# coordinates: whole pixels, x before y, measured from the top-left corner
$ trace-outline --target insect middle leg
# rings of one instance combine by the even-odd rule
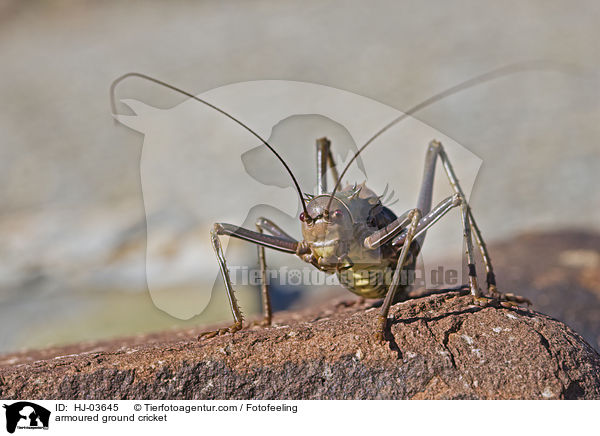
[[[209,338],[227,333],[234,333],[241,329],[243,325],[243,316],[232,285],[224,253],[220,241],[219,236],[224,235],[244,240],[260,246],[274,249],[291,254],[295,254],[298,246],[298,242],[293,240],[289,235],[281,236],[274,236],[252,231],[229,224],[221,223],[216,223],[211,231],[211,241],[221,272],[233,317],[233,324],[227,328],[223,328],[213,331],[204,332],[199,335],[199,339],[204,337]]]
[[[257,245],[257,250],[261,271],[261,293],[263,312],[263,320],[251,322],[251,325],[267,326],[271,325],[272,317],[272,308],[270,296],[268,288],[269,284],[268,285],[267,267],[265,249],[263,245]],[[261,235],[265,231],[273,235],[290,241],[291,242],[298,242],[289,235],[272,221],[263,217],[259,217],[255,224],[258,231]]]

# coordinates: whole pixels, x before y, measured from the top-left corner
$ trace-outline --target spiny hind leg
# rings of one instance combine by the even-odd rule
[[[327,187],[327,170],[330,170],[334,185],[337,184],[339,178],[335,163],[331,149],[331,142],[325,137],[317,139],[316,144],[317,175],[317,194],[320,195],[328,192]]]
[[[453,190],[462,197],[463,203],[463,214],[462,218],[465,231],[465,238],[467,249],[471,251],[471,256],[467,255],[471,289],[472,289],[471,277],[476,277],[475,264],[473,257],[472,241],[474,240],[479,249],[486,273],[487,291],[487,296],[477,295],[474,294],[474,300],[479,304],[485,305],[488,304],[487,297],[498,300],[502,303],[510,303],[507,305],[532,304],[529,300],[523,297],[510,293],[502,293],[497,290],[495,276],[490,256],[487,247],[473,215],[472,210],[466,199],[449,159],[441,143],[434,141],[434,145],[439,144],[439,155],[441,159],[446,173]]]
[[[219,228],[216,224],[210,233],[212,246],[218,261],[221,273],[223,279],[234,321],[234,322],[231,326],[201,333],[197,339],[210,338],[228,333],[234,333],[238,331],[242,328],[243,319],[243,315],[240,308],[232,286],[225,257],[219,238]]]
[[[465,242],[467,261],[469,269],[469,286],[471,293],[476,300],[480,297],[480,291],[478,285],[473,250],[471,223],[468,203],[452,167],[449,161],[441,143],[437,141],[431,141],[426,154],[423,180],[417,203],[417,207],[426,215],[431,208],[436,163],[439,156],[441,160],[453,191],[458,195],[462,212],[461,216],[463,228],[463,237]],[[426,233],[422,233],[417,239],[422,245]]]
[[[299,243],[273,224],[275,230],[270,233],[278,233],[275,235],[266,235],[261,232],[255,232],[239,227],[223,223],[216,223],[210,233],[212,245],[217,259],[232,313],[234,321],[232,325],[228,327],[202,333],[199,335],[198,339],[205,338],[210,338],[228,333],[234,333],[240,330],[243,324],[243,316],[233,289],[226,261],[219,238],[220,234],[244,240],[262,247],[267,247],[291,254],[295,254]],[[263,266],[266,270],[266,261]]]
[[[430,142],[426,158],[424,177],[418,203],[419,207],[429,210],[431,203],[436,158],[440,158],[452,189],[459,196],[461,200],[463,232],[466,249],[467,262],[469,273],[469,287],[475,302],[480,305],[487,305],[490,298],[510,304],[532,304],[526,298],[508,293],[504,294],[497,290],[495,278],[490,256],[480,230],[476,222],[469,204],[457,178],[451,163],[441,143],[435,140]],[[478,288],[477,276],[474,258],[473,239],[479,249],[486,272],[488,296],[483,296]]]
[[[498,300],[502,303],[506,302],[509,306],[523,304],[532,305],[531,301],[524,297],[510,293],[503,293],[497,290],[495,276],[487,247],[484,241],[480,231],[475,221],[470,208],[469,209],[469,218],[472,226],[474,239],[480,251],[486,271],[486,278],[489,297]]]

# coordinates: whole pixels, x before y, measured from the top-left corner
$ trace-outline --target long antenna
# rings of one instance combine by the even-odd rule
[[[222,109],[182,89],[150,76],[140,73],[134,72],[130,72],[119,77],[113,81],[110,87],[110,95],[111,109],[114,116],[117,112],[115,98],[115,90],[117,85],[122,81],[130,77],[136,77],[147,80],[182,94],[199,102],[219,112],[235,122],[245,129],[262,142],[279,160],[283,165],[291,177],[297,191],[304,212],[305,220],[310,221],[311,219],[306,206],[300,186],[288,165],[276,150],[270,144],[251,128],[239,120]]]
[[[411,115],[447,97],[477,85],[479,85],[510,74],[532,70],[547,69],[551,67],[557,68],[559,65],[553,62],[540,60],[535,61],[521,62],[507,65],[487,72],[464,81],[430,97],[414,106],[390,122],[377,132],[363,145],[357,151],[342,171],[332,192],[324,212],[327,217],[333,199],[335,194],[339,188],[343,177],[351,165],[357,158],[362,151],[377,138],[392,127]],[[560,65],[564,68],[566,65]]]

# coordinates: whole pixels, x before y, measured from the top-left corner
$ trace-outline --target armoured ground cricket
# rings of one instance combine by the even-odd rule
[[[317,191],[315,195],[304,195],[292,171],[274,147],[248,126],[216,106],[166,82],[138,73],[128,73],[115,80],[111,86],[112,113],[116,113],[114,93],[117,84],[128,77],[136,77],[153,82],[191,98],[214,109],[241,126],[262,142],[279,160],[291,177],[303,210],[299,217],[303,239],[296,240],[268,218],[258,218],[255,231],[224,223],[215,223],[210,233],[211,240],[225,286],[234,322],[229,327],[203,333],[199,337],[209,338],[227,333],[234,333],[243,328],[243,317],[232,286],[224,253],[219,238],[224,235],[237,238],[257,245],[262,277],[263,320],[254,324],[265,326],[271,325],[272,313],[268,285],[265,281],[266,273],[265,247],[294,255],[324,272],[338,275],[341,284],[358,296],[371,299],[383,298],[376,334],[377,339],[383,340],[391,305],[406,296],[411,283],[401,283],[402,272],[413,269],[427,230],[453,208],[460,207],[469,279],[468,287],[476,305],[486,305],[493,301],[506,306],[530,302],[526,298],[497,291],[494,271],[486,245],[449,158],[440,142],[432,140],[426,148],[423,178],[415,207],[398,216],[382,203],[381,198],[364,185],[341,187],[347,170],[365,148],[386,131],[414,113],[446,97],[468,88],[515,72],[539,68],[536,63],[506,66],[470,79],[433,96],[413,107],[381,129],[359,148],[343,170],[338,175],[329,139],[321,138],[316,140],[317,172]],[[432,196],[435,167],[440,160],[454,194],[432,208]],[[487,295],[481,292],[476,271],[474,245],[478,248],[486,271]],[[329,192],[326,174],[329,168],[335,186]],[[391,276],[391,284],[382,279]]]

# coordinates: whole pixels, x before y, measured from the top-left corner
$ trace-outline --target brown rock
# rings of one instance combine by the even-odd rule
[[[275,327],[244,331],[199,342],[195,338],[198,331],[171,332],[159,335],[12,355],[0,358],[0,394],[1,398],[78,399],[357,399],[375,398],[420,399],[454,398],[509,399],[577,398],[600,399],[600,355],[569,327],[545,315],[529,310],[471,306],[471,298],[456,291],[400,302],[391,309],[394,317],[388,342],[382,345],[374,340],[374,329],[378,308],[371,306],[358,307],[332,304],[318,311],[289,312],[278,314]]]

